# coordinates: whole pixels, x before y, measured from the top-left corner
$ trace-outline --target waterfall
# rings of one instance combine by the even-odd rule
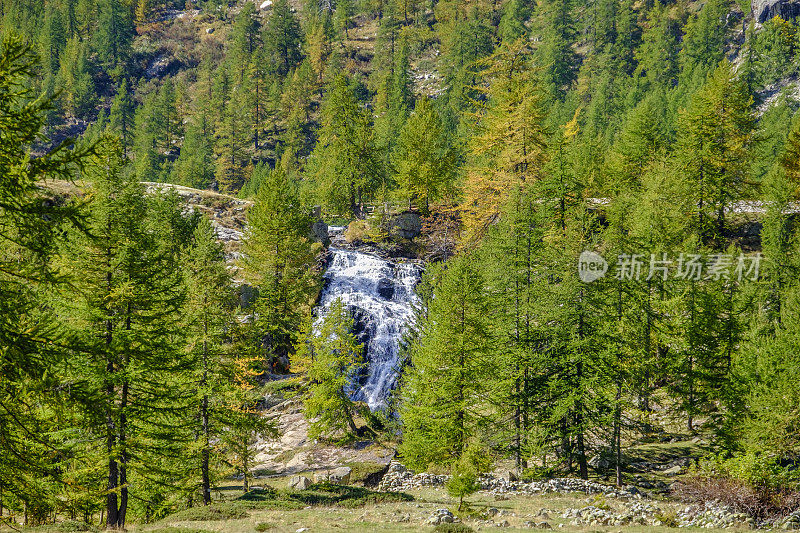
[[[355,320],[355,332],[364,347],[365,370],[353,385],[351,396],[353,400],[366,402],[372,410],[381,409],[398,378],[399,364],[399,343],[404,332],[413,319],[413,305],[417,297],[413,289],[421,276],[421,268],[412,262],[393,262],[362,252],[331,247],[332,259],[324,275],[325,285],[321,297],[318,315],[322,319],[337,299],[341,299]]]

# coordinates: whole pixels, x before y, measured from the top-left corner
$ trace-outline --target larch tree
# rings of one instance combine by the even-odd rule
[[[105,473],[105,515],[107,528],[125,527],[132,492],[140,491],[136,499],[160,503],[169,485],[179,485],[182,477],[170,467],[176,450],[181,450],[192,436],[186,425],[178,422],[190,405],[185,385],[190,366],[180,350],[182,334],[179,320],[184,294],[171,227],[155,215],[162,209],[178,208],[176,204],[160,206],[161,198],[145,198],[143,188],[125,168],[125,160],[117,144],[109,141],[89,167],[86,176],[92,183],[92,196],[88,216],[88,234],[73,232],[63,250],[62,269],[73,277],[70,289],[64,291],[61,303],[65,312],[64,320],[76,337],[69,377],[75,384],[76,406],[83,414],[87,433],[104,451],[92,468]],[[160,479],[156,493],[147,488],[154,478]],[[183,220],[179,213],[172,221]]]
[[[3,492],[3,504],[10,513],[29,511],[32,524],[48,516],[56,508],[51,482],[63,483],[58,474],[69,467],[61,462],[68,448],[51,435],[60,427],[53,414],[60,413],[65,400],[60,391],[59,369],[63,362],[63,353],[53,348],[68,341],[68,334],[55,326],[58,322],[41,296],[60,284],[51,260],[61,243],[64,230],[79,220],[76,205],[59,205],[43,194],[41,183],[46,180],[72,180],[94,148],[84,145],[76,148],[68,141],[58,145],[41,157],[32,157],[29,149],[39,138],[51,100],[35,97],[28,81],[36,75],[38,62],[30,46],[12,33],[5,33],[0,44],[0,107],[4,110],[0,119],[0,235],[0,486]]]
[[[313,438],[324,436],[358,435],[359,430],[355,423],[356,406],[350,397],[351,386],[363,365],[363,347],[358,341],[353,331],[354,321],[345,305],[338,299],[315,326],[309,326],[298,342],[297,356],[307,367],[309,386],[304,403],[304,413],[310,424],[309,435]]]
[[[538,173],[546,158],[546,142],[543,127],[543,96],[534,81],[527,44],[522,39],[510,44],[505,44],[492,56],[486,60],[487,68],[483,74],[486,85],[485,102],[478,110],[476,131],[470,140],[467,168],[464,189],[464,219],[467,243],[476,241],[496,219],[511,189],[538,179]]]
[[[435,465],[450,466],[460,458],[485,427],[491,381],[488,377],[494,375],[495,364],[493,356],[495,339],[489,322],[490,302],[485,292],[483,279],[473,266],[470,256],[465,255],[449,260],[445,270],[434,269],[425,276],[439,276],[429,303],[426,317],[416,326],[418,338],[409,349],[410,364],[403,377],[400,411],[404,437],[399,449],[404,461],[412,468],[422,470]]]
[[[301,328],[303,319],[310,310],[319,289],[316,256],[321,247],[310,239],[311,217],[299,203],[296,184],[279,167],[267,174],[258,190],[253,207],[248,212],[248,226],[244,240],[242,265],[249,282],[259,289],[259,296],[255,303],[254,335],[260,353],[269,371],[277,367],[281,358],[286,358],[291,354]]]
[[[340,214],[349,213],[356,217],[361,216],[365,203],[374,199],[385,189],[385,173],[381,156],[375,145],[370,115],[359,105],[345,75],[338,75],[323,104],[320,129],[317,145],[309,160],[309,173],[318,198],[332,211]]]
[[[453,192],[458,160],[456,150],[447,137],[441,120],[436,109],[424,98],[418,100],[414,110],[400,131],[396,148],[392,155],[393,165],[397,173],[396,181],[398,182],[399,194],[407,204],[417,203],[423,212],[428,213],[429,202],[434,202]]]

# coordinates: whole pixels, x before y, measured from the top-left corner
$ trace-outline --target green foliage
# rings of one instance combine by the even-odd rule
[[[300,25],[287,0],[276,0],[272,7],[272,11],[265,23],[263,33],[263,39],[266,49],[266,55],[265,60],[274,67],[277,75],[284,78],[302,59],[301,45],[303,37]]]
[[[481,413],[491,381],[486,378],[492,375],[496,362],[493,358],[494,339],[489,320],[489,301],[485,292],[483,280],[472,264],[469,256],[462,256],[448,261],[446,269],[431,268],[425,275],[434,280],[434,297],[428,302],[425,316],[417,323],[419,341],[410,347],[410,367],[403,377],[402,396],[400,411],[403,427],[404,438],[399,450],[405,462],[414,469],[423,470],[433,465],[446,466],[455,462],[467,451],[469,443],[484,421]]]
[[[211,505],[194,507],[189,508],[170,515],[168,521],[219,521],[248,518],[249,514],[246,510],[239,506],[229,502],[217,503]]]
[[[782,487],[797,487],[800,482],[800,474],[794,469],[780,465],[776,457],[763,454],[749,453],[744,453],[726,459],[721,456],[713,456],[701,461],[697,466],[696,474],[701,476],[730,478],[741,482],[751,487],[755,487],[775,489]]]
[[[253,322],[250,334],[253,342],[249,349],[255,351],[269,369],[275,368],[279,358],[289,356],[295,343],[303,321],[308,314],[319,289],[319,275],[316,269],[316,255],[320,246],[310,240],[311,214],[299,204],[296,184],[278,167],[270,172],[258,191],[254,206],[247,211],[248,226],[243,246],[244,257],[242,262],[247,280],[259,289],[259,297],[254,304],[258,319]]]
[[[69,448],[63,433],[59,437],[57,416],[63,414],[65,420],[72,420],[62,409],[66,396],[56,391],[59,381],[54,371],[63,363],[63,354],[53,349],[53,344],[67,342],[69,337],[57,324],[57,319],[43,297],[60,281],[50,261],[63,241],[63,233],[79,221],[76,206],[59,204],[43,194],[39,184],[44,178],[73,180],[75,168],[85,165],[93,150],[90,146],[73,147],[69,141],[48,151],[43,157],[33,158],[30,151],[45,123],[45,112],[53,102],[46,99],[36,99],[28,87],[28,81],[36,72],[36,61],[30,46],[10,32],[4,33],[0,45],[0,106],[4,110],[0,119],[0,215],[0,400],[0,441],[0,483],[4,488],[4,506],[13,514],[29,508],[32,524],[42,520],[56,507],[55,491],[58,479],[54,471],[61,463],[58,453]]]
[[[438,525],[433,529],[437,533],[471,533],[475,531],[473,528],[462,523],[443,523]]]
[[[459,506],[458,511],[462,511],[464,498],[480,490],[481,486],[478,477],[490,468],[490,461],[486,452],[476,445],[472,444],[467,449],[453,464],[451,470],[451,476],[446,485],[447,492],[451,496],[459,499]]]
[[[400,392],[404,458],[416,468],[458,468],[459,494],[470,488],[469,444],[486,441],[490,453],[513,458],[519,472],[588,474],[587,455],[608,448],[613,462],[626,444],[651,435],[654,408],[671,408],[693,432],[701,424],[734,459],[720,471],[724,490],[776,483],[757,479],[798,455],[797,357],[798,239],[793,203],[800,198],[800,129],[791,88],[774,92],[797,74],[797,23],[776,18],[745,29],[737,6],[726,0],[705,3],[547,0],[467,3],[441,0],[427,7],[417,0],[306,1],[296,13],[286,0],[261,13],[251,1],[234,10],[218,0],[196,2],[201,16],[156,21],[160,8],[184,9],[183,1],[0,0],[0,31],[4,37],[0,75],[0,250],[0,476],[4,507],[36,523],[58,514],[95,520],[104,506],[115,527],[140,518],[151,520],[208,496],[217,479],[239,473],[249,484],[254,439],[269,430],[256,415],[257,393],[300,383],[255,386],[258,374],[300,369],[308,353],[321,353],[310,388],[311,413],[354,433],[353,408],[345,394],[358,357],[345,314],[327,326],[336,336],[314,337],[308,318],[319,289],[318,246],[310,241],[307,203],[324,204],[326,215],[347,216],[349,239],[382,242],[391,200],[427,212],[434,257],[451,257],[456,235],[465,230],[458,257],[432,267],[420,287],[419,321],[407,340],[408,369]],[[241,264],[243,276],[260,294],[246,321],[237,315],[221,250],[210,225],[182,212],[176,196],[146,195],[138,181],[167,181],[254,197]],[[613,258],[633,252],[648,254],[733,254],[760,248],[765,258],[759,283],[704,279],[689,283],[615,279]],[[234,504],[287,509],[335,501],[368,501],[318,488],[316,495],[255,494]],[[613,263],[607,277],[587,286],[574,275],[578,255],[591,248]],[[39,182],[74,179],[87,190],[79,200],[43,192]],[[374,56],[359,48],[367,24],[378,24]],[[85,125],[84,143],[46,148]],[[741,214],[743,204],[765,212]]]
[[[348,212],[357,217],[361,214],[364,204],[375,199],[386,187],[383,164],[376,147],[369,114],[359,106],[352,88],[344,75],[340,75],[333,81],[333,85],[323,104],[318,144],[309,161],[309,175],[313,181],[316,198],[334,214],[344,214]]]
[[[318,331],[314,331],[310,325],[298,343],[298,359],[304,361],[308,368],[309,388],[308,394],[304,402],[305,416],[310,421],[309,437],[314,438],[324,435],[330,436],[342,434],[358,435],[358,430],[354,420],[355,406],[349,395],[350,384],[362,366],[363,356],[363,349],[352,332],[354,322],[347,309],[341,301],[337,300],[330,307],[327,313],[321,320]]]
[[[436,111],[426,99],[419,99],[414,110],[400,131],[393,157],[394,167],[397,171],[398,195],[410,205],[416,202],[423,213],[427,212],[430,204],[453,192],[457,166],[457,154],[446,135],[442,122]]]

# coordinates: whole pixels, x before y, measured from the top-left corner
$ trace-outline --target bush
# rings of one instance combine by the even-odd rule
[[[362,220],[353,220],[348,226],[344,233],[345,240],[349,243],[359,244],[369,239],[369,227],[366,221]]]
[[[472,527],[466,525],[461,523],[441,523],[436,526],[433,531],[436,533],[471,533],[475,531]]]
[[[258,532],[264,532],[275,528],[277,526],[273,523],[267,522],[261,522],[256,525],[254,529]]]
[[[193,507],[179,511],[169,517],[169,521],[211,521],[235,519],[247,518],[249,515],[245,509],[241,506],[229,503],[223,503],[221,504],[214,504],[207,506],[203,506]]]
[[[481,489],[478,476],[489,469],[490,462],[486,453],[477,446],[470,445],[466,451],[453,465],[450,479],[447,481],[446,486],[447,491],[450,496],[459,498],[459,503],[458,512],[463,509],[463,499]]]
[[[799,489],[800,474],[797,470],[781,466],[776,459],[751,453],[727,459],[715,457],[702,461],[692,476],[673,485],[673,493],[681,500],[694,503],[717,502],[759,520],[769,519],[783,516],[791,512],[800,505],[800,493]]]
[[[60,522],[55,524],[46,525],[35,528],[35,531],[43,533],[62,533],[85,532],[95,532],[99,531],[98,528],[93,525],[80,521],[69,520],[69,521]]]
[[[671,528],[675,528],[679,527],[678,513],[673,510],[668,510],[655,514],[655,518],[661,522],[663,526]]]

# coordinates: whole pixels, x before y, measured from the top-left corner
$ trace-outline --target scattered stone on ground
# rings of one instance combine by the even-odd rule
[[[426,524],[431,525],[437,525],[443,523],[453,523],[459,521],[453,514],[450,510],[443,508],[433,511],[435,512],[427,519]]]
[[[570,525],[577,526],[587,525],[596,526],[624,526],[631,525],[654,526],[663,526],[662,521],[656,517],[661,512],[658,508],[649,503],[638,501],[628,504],[623,512],[617,513],[612,510],[591,505],[580,509],[574,508],[567,509],[560,515],[562,519],[571,519]]]
[[[775,522],[775,527],[780,529],[787,530],[796,530],[800,529],[800,509],[797,509],[785,517],[780,519]]]
[[[677,519],[679,527],[718,528],[726,528],[746,526],[747,527],[756,527],[755,520],[751,517],[744,513],[737,513],[726,507],[712,502],[708,502],[704,505],[690,506],[686,508],[678,514]]]
[[[495,496],[518,493],[537,494],[582,492],[588,494],[602,494],[608,497],[623,499],[643,498],[643,494],[639,490],[632,486],[621,489],[586,480],[567,478],[557,478],[548,480],[528,482],[516,481],[510,481],[492,476],[485,476],[480,479],[482,490],[488,491]],[[450,476],[425,473],[414,473],[398,462],[394,460],[378,486],[378,490],[400,492],[425,486],[445,485]]]

